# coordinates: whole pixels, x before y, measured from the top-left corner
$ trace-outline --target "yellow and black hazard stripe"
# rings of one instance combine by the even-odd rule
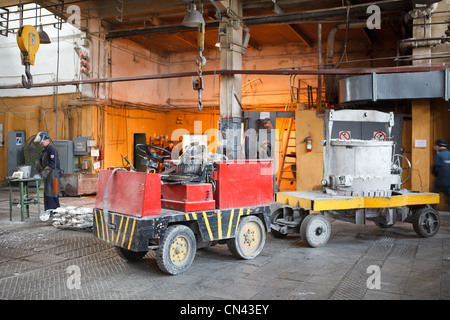
[[[244,216],[254,214],[263,214],[266,219],[264,220],[265,225],[270,227],[269,216],[270,209],[269,206],[263,206],[257,207],[236,208],[220,210],[214,210],[192,213],[185,213],[185,221],[196,221],[198,225],[203,241],[211,241],[231,238],[235,237],[241,217]]]
[[[109,226],[104,218],[103,211],[95,208],[94,212],[94,216],[93,231],[95,236],[100,239],[116,246],[122,247],[130,250],[135,249],[135,246],[133,240],[136,240],[135,235],[137,227],[136,226],[138,219],[131,216],[127,216],[114,214],[110,214]]]
[[[176,223],[193,224],[197,224],[202,240],[206,242],[231,238],[235,237],[242,216],[251,215],[262,215],[267,231],[270,229],[270,205],[265,206],[211,210],[196,212],[173,214],[164,214],[164,210],[161,215],[142,218],[109,212],[109,218],[107,223],[102,209],[94,209],[94,217],[93,232],[96,237],[115,246],[121,247],[133,251],[148,251],[149,247],[149,240],[161,239],[168,225]]]

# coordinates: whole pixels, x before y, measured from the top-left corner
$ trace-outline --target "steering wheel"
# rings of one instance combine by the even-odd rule
[[[135,146],[137,150],[147,155],[150,159],[150,160],[157,161],[162,159],[166,159],[171,158],[171,151],[168,150],[157,146],[145,144],[138,144]],[[162,155],[161,155],[154,151],[151,150],[153,149],[164,152],[163,153]]]
[[[411,164],[409,160],[404,156],[399,154],[394,154],[392,164],[394,173],[401,174],[403,170],[408,170],[408,174],[407,178],[403,181],[402,180],[401,185],[405,184],[410,178],[411,176]],[[402,158],[406,161],[407,165],[406,167],[402,167]]]

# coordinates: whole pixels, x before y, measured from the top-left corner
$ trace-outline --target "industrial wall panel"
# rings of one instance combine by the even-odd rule
[[[8,163],[8,176],[12,176],[13,172],[17,171],[17,166],[25,164],[24,149],[26,141],[26,135],[25,131],[8,131],[8,155],[7,159]]]
[[[65,173],[74,173],[74,159],[73,146],[73,142],[69,140],[56,140],[52,142],[58,151],[58,153],[60,161],[60,166],[61,170]]]

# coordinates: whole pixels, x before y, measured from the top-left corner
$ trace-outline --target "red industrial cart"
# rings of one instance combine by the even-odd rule
[[[273,165],[271,160],[244,160],[208,161],[204,158],[202,163],[197,169],[192,166],[183,166],[183,160],[167,174],[161,174],[116,170],[102,170],[100,173],[95,207],[93,232],[96,237],[113,245],[121,257],[130,260],[140,260],[149,250],[156,250],[157,263],[161,270],[173,275],[179,274],[187,270],[194,260],[196,249],[218,243],[226,243],[233,255],[243,259],[253,259],[262,251],[266,237],[266,231],[270,230],[270,205],[273,200]],[[155,160],[154,155],[148,151],[150,161]],[[155,146],[144,145],[150,150]],[[154,163],[146,166],[154,168]]]

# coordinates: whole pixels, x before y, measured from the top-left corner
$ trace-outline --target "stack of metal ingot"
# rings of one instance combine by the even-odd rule
[[[81,207],[69,206],[65,208],[58,208],[53,211],[53,226],[57,228],[64,229],[79,230],[83,230],[92,228],[93,224],[93,208]]]

